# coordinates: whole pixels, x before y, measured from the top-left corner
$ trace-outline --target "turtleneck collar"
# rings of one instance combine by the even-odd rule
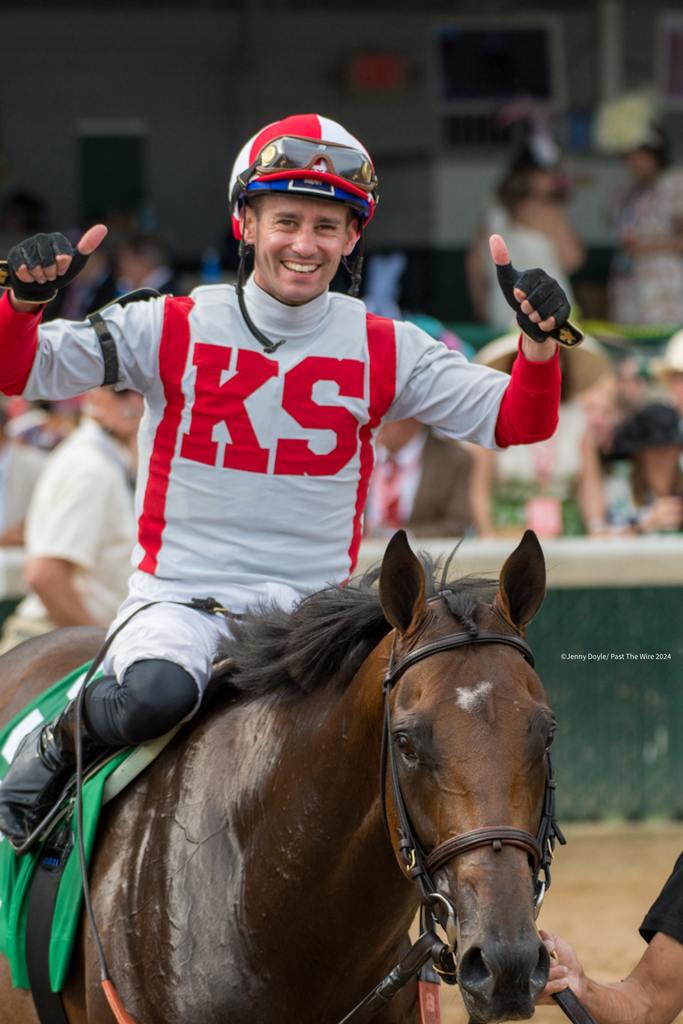
[[[245,284],[244,293],[247,311],[257,327],[275,343],[283,337],[287,340],[292,337],[303,336],[318,329],[329,308],[330,300],[329,289],[303,305],[291,306],[280,302],[257,285],[252,274]]]

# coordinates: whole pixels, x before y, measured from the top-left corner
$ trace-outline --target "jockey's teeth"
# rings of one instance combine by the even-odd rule
[[[287,269],[302,273],[309,273],[313,272],[317,269],[317,265],[307,265],[286,261],[284,261],[284,265]]]

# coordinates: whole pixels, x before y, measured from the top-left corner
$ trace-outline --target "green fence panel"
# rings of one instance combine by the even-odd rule
[[[616,818],[683,817],[683,588],[677,586],[549,590],[543,609],[528,631],[537,659],[537,667],[560,725],[553,748],[558,785],[559,820]]]

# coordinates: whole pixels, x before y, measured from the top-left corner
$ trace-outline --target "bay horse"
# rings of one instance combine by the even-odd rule
[[[113,977],[129,1013],[143,1024],[336,1024],[386,975],[409,947],[408,932],[420,899],[400,848],[395,790],[380,780],[384,705],[383,682],[390,664],[390,737],[397,780],[412,826],[425,852],[483,828],[534,836],[543,810],[547,751],[554,723],[541,682],[524,655],[523,631],[545,597],[545,567],[540,545],[530,531],[504,563],[499,582],[467,579],[445,584],[425,555],[418,560],[401,531],[389,543],[380,569],[360,580],[307,597],[291,612],[260,608],[236,624],[226,652],[236,663],[231,679],[130,788],[104,809],[90,875],[93,903]],[[548,972],[548,955],[533,922],[533,873],[525,843],[465,843],[433,871],[438,892],[451,901],[457,915],[457,981],[472,1022],[529,1019]],[[92,657],[102,637],[97,631],[76,629],[29,641],[0,659],[3,715],[9,716],[57,677]],[[69,1024],[110,1024],[112,1016],[102,994],[93,942],[83,923],[63,999]],[[36,1024],[31,995],[11,987],[6,961],[0,956],[0,1024]],[[410,983],[375,1017],[379,1024],[417,1023],[417,983]],[[444,642],[456,632],[461,640],[454,646]]]

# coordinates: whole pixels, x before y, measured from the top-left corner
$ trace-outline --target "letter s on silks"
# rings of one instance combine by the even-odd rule
[[[568,320],[570,307],[565,293],[557,281],[539,268],[519,272],[509,263],[496,266],[498,283],[508,304],[515,311],[517,322],[524,334],[539,343],[551,338],[566,347],[573,347],[581,343],[584,337],[583,333]],[[554,315],[557,327],[550,331],[544,331],[525,314],[521,310],[521,305],[514,296],[514,288],[518,288],[526,294],[527,299],[539,314],[542,321]]]

